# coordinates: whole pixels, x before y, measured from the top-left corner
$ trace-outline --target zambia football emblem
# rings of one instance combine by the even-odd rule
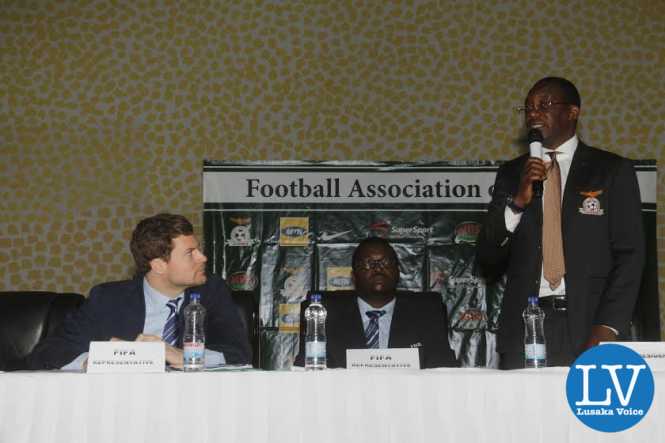
[[[602,189],[597,191],[580,192],[580,194],[586,197],[582,202],[582,206],[583,207],[579,208],[579,212],[585,215],[594,215],[599,216],[604,215],[604,211],[601,207],[600,200],[596,197],[603,193]]]

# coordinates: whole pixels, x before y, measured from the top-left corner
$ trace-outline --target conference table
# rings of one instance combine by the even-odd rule
[[[20,372],[0,373],[0,443],[41,442],[124,442],[194,443],[217,442],[489,442],[665,442],[665,372],[654,372],[656,390],[651,409],[635,427],[619,433],[605,433],[589,429],[573,415],[566,400],[565,387],[567,368],[554,368],[507,371],[463,368],[414,371],[404,370],[330,370],[311,372],[243,370],[192,373],[172,372],[152,374],[91,374],[59,372]]]

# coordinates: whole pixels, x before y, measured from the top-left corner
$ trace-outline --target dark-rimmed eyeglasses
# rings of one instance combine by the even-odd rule
[[[356,266],[359,270],[369,271],[375,269],[386,269],[391,266],[395,265],[395,259],[388,257],[384,257],[376,260],[369,258],[363,259],[357,261]]]
[[[527,114],[533,112],[547,113],[553,106],[558,105],[570,105],[570,103],[562,102],[555,102],[548,100],[540,103],[534,106],[530,105],[515,107],[515,111],[520,114]]]

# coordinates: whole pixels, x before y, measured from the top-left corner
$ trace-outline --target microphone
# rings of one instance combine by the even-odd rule
[[[536,128],[531,128],[528,132],[527,139],[529,146],[530,152],[530,156],[542,159],[543,155],[543,144],[542,146],[543,138],[542,133]],[[534,196],[540,198],[543,194],[543,181],[534,181],[532,184],[533,188],[533,192]]]

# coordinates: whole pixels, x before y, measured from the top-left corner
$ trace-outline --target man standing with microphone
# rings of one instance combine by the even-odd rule
[[[524,115],[529,137],[531,155],[523,155],[501,166],[496,177],[493,195],[478,243],[478,259],[482,266],[495,270],[505,268],[508,277],[500,313],[497,349],[500,355],[500,367],[504,369],[524,367],[524,327],[521,315],[530,295],[539,296],[539,304],[544,310],[548,366],[568,366],[584,350],[603,341],[612,341],[627,333],[639,290],[644,262],[644,239],[639,190],[632,162],[615,154],[588,146],[578,139],[576,130],[581,104],[579,93],[571,81],[556,77],[548,77],[540,80],[532,87],[520,112]]]

